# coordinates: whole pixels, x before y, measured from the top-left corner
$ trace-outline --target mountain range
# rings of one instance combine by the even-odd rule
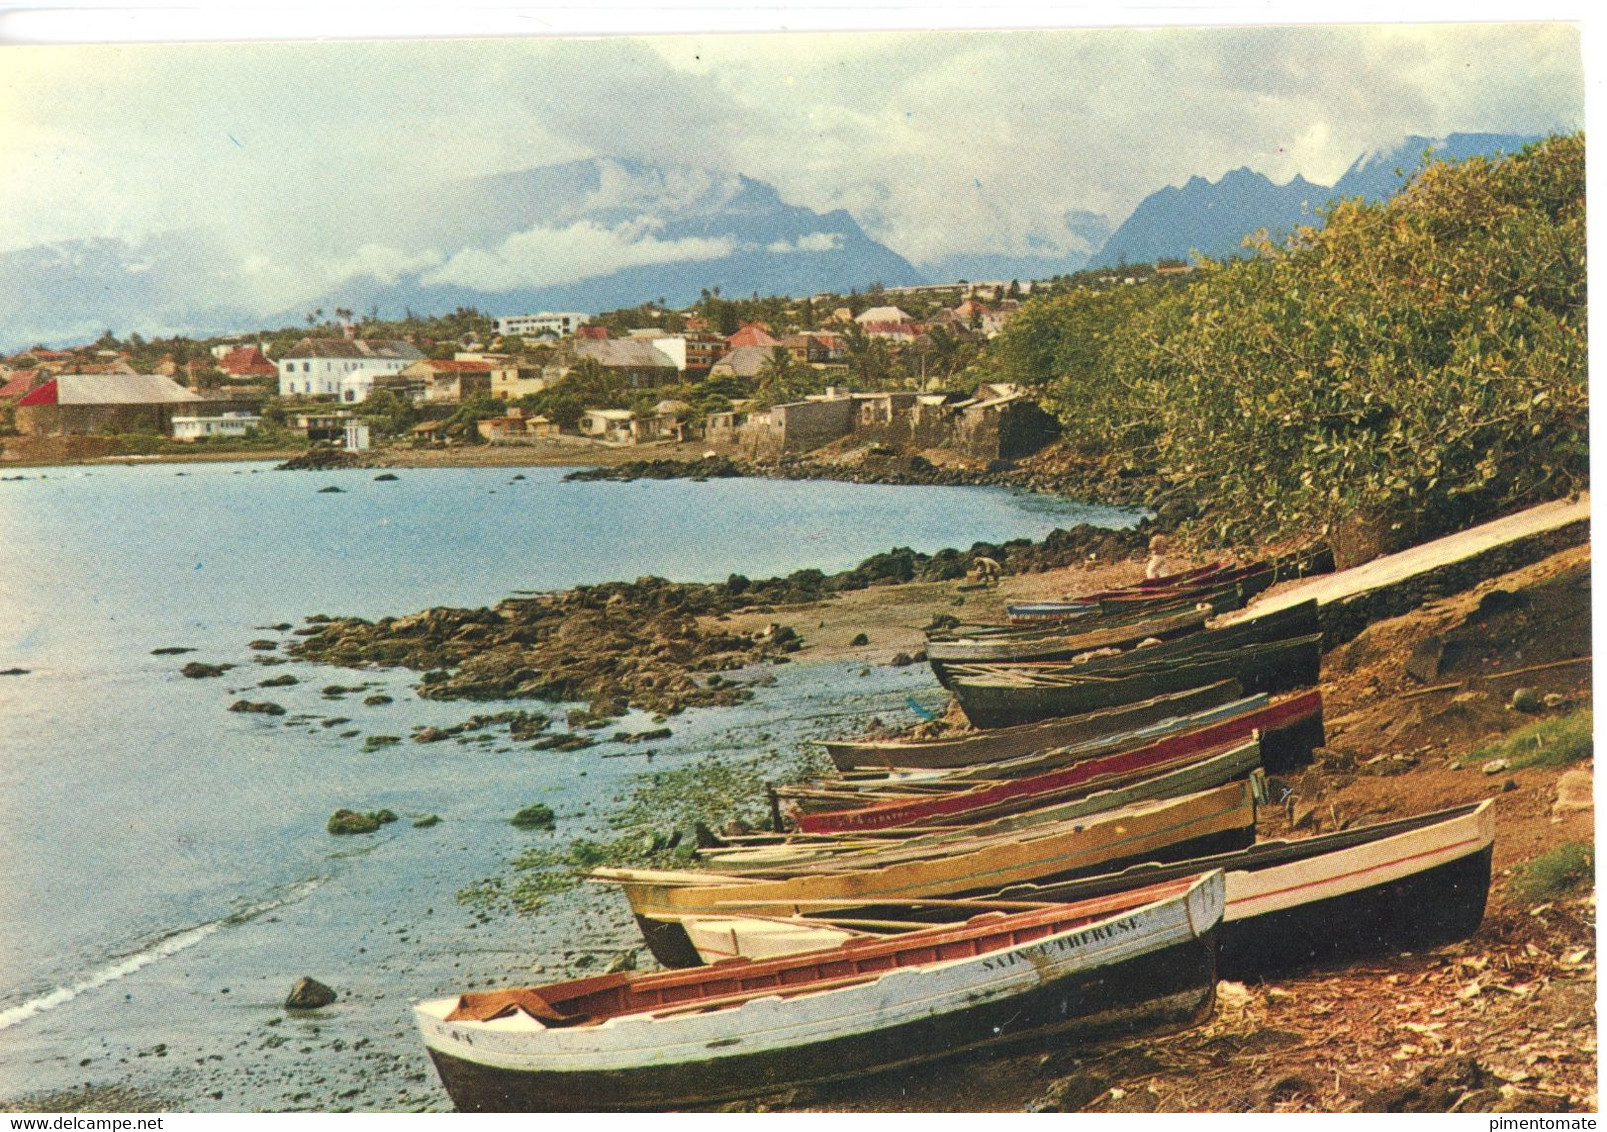
[[[1195,175],[1180,188],[1169,186],[1148,195],[1088,262],[1095,267],[1188,258],[1194,254],[1217,259],[1244,254],[1243,238],[1263,228],[1274,238],[1320,222],[1319,209],[1333,201],[1357,197],[1373,201],[1386,199],[1397,191],[1431,149],[1435,160],[1460,161],[1474,156],[1516,152],[1536,137],[1465,132],[1437,140],[1413,135],[1392,149],[1375,151],[1358,158],[1333,186],[1324,187],[1297,176],[1282,186],[1246,167],[1233,170],[1214,183]]]
[[[0,348],[94,340],[105,329],[154,335],[227,333],[253,327],[297,325],[309,310],[345,308],[389,317],[473,306],[497,315],[548,309],[598,311],[659,299],[678,307],[694,302],[705,287],[737,298],[751,293],[796,295],[933,281],[1047,278],[1093,265],[1239,253],[1244,235],[1263,227],[1276,234],[1317,220],[1319,207],[1338,196],[1387,197],[1430,147],[1447,160],[1518,149],[1531,138],[1461,133],[1439,142],[1415,136],[1393,149],[1364,155],[1330,188],[1297,178],[1281,186],[1246,167],[1212,182],[1200,177],[1151,193],[1113,233],[1102,216],[1069,210],[1065,224],[1092,253],[1046,249],[1037,254],[977,253],[916,266],[868,233],[843,209],[822,213],[785,202],[773,186],[743,175],[604,157],[455,181],[361,187],[335,214],[243,218],[237,232],[177,228],[137,243],[113,238],[70,240],[0,253]]]

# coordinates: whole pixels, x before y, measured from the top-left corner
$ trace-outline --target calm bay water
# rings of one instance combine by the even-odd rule
[[[264,463],[37,469],[0,485],[0,667],[30,670],[0,681],[0,1096],[127,1081],[189,1109],[442,1108],[446,1103],[410,1030],[407,999],[531,974],[532,961],[554,976],[583,953],[626,945],[635,931],[615,894],[588,890],[556,901],[551,916],[477,920],[453,902],[454,891],[499,869],[530,838],[506,825],[510,812],[541,799],[560,812],[560,839],[601,827],[601,816],[649,764],[643,755],[602,759],[609,746],[565,756],[485,744],[409,744],[364,752],[363,737],[461,721],[477,707],[417,701],[409,672],[361,673],[307,665],[259,666],[245,643],[315,612],[375,617],[442,605],[486,605],[512,593],[652,574],[685,581],[845,568],[898,544],[926,551],[1044,533],[1081,522],[1129,526],[1131,514],[988,489],[912,488],[754,480],[562,484],[562,469],[403,469],[397,482],[375,482],[372,472],[272,473]],[[674,765],[698,754],[789,756],[804,739],[834,734],[874,713],[897,715],[910,695],[937,702],[927,670],[791,665],[748,706],[687,712],[652,766]],[[435,829],[412,829],[405,820],[370,838],[331,839],[322,824],[338,806],[443,816]],[[284,1021],[278,1004],[299,974],[320,976],[348,996],[314,1021]],[[326,684],[366,682],[395,700],[384,707],[320,694]],[[227,713],[240,697],[276,700],[292,714],[280,718]],[[237,666],[220,679],[186,680],[178,671],[187,659]],[[259,680],[295,674],[297,686],[257,691]],[[196,648],[184,656],[151,656],[160,647]]]

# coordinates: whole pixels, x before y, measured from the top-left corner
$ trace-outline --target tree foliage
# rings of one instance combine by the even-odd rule
[[[1584,138],[1577,135],[1550,138],[1511,158],[1427,165],[1388,203],[1345,201],[1329,209],[1322,229],[1302,229],[1282,248],[1261,240],[1256,257],[1223,265],[1204,263],[1189,287],[1069,293],[1026,305],[997,342],[991,358],[1000,375],[1040,386],[1073,443],[1173,477],[1212,502],[1213,534],[1230,541],[1331,528],[1348,517],[1409,523],[1426,533],[1456,528],[1504,506],[1566,494],[1587,484]]]

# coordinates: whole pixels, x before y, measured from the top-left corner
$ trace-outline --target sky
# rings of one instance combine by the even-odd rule
[[[425,185],[603,155],[744,174],[772,184],[787,202],[820,211],[846,208],[869,234],[920,267],[963,254],[1083,251],[1157,188],[1248,166],[1282,182],[1296,174],[1329,185],[1359,156],[1412,135],[1440,136],[1461,130],[1529,134],[1583,128],[1585,85],[1577,26],[1541,23],[1254,28],[1132,28],[452,41],[0,47],[0,253],[83,238],[115,238],[133,248],[181,229],[240,269],[211,281],[238,293],[206,297],[268,310],[386,250],[345,245],[342,219],[399,187]],[[526,233],[528,246],[573,249],[636,244],[651,258],[651,231]],[[440,248],[430,254],[447,263],[463,249]]]

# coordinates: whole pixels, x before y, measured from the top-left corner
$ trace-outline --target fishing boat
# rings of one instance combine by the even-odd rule
[[[1313,752],[1326,744],[1322,692],[1318,687],[1272,697],[1262,693],[1242,699],[1213,712],[1203,712],[1180,720],[1170,721],[1123,736],[1116,736],[1060,749],[1051,749],[1004,761],[943,772],[945,784],[958,788],[968,782],[982,782],[1038,774],[1096,752],[1128,749],[1156,738],[1225,721],[1245,713],[1254,713],[1250,723],[1260,735],[1263,758],[1269,770],[1279,771],[1309,764]]]
[[[987,1047],[1053,1036],[1059,1041],[1115,1038],[1199,1019],[1214,1002],[1216,938],[1225,898],[1221,873],[1211,873],[1073,905],[1048,905],[896,937],[855,941],[829,951],[652,974],[619,973],[559,983],[438,998],[413,1006],[424,1043],[453,1102],[460,1111],[636,1111],[691,1107],[893,1069]]]
[[[950,769],[890,768],[883,770],[863,769],[771,788],[781,813],[809,813],[854,808],[880,801],[904,800],[912,796],[942,795],[1007,779],[1028,777],[1084,759],[1136,749],[1170,735],[1243,716],[1256,717],[1242,733],[1261,729],[1264,747],[1270,742],[1284,763],[1306,763],[1313,748],[1322,745],[1320,692],[1311,705],[1312,715],[1286,719],[1263,711],[1276,705],[1264,693],[1240,698],[1219,706],[1126,731],[1010,759]],[[710,832],[702,836],[708,845],[719,844]]]
[[[1084,595],[1058,602],[1017,603],[1007,606],[1007,616],[1013,625],[1037,625],[1070,619],[1082,620],[1132,609],[1154,606],[1208,593],[1218,613],[1234,607],[1231,603],[1235,594],[1240,605],[1276,582],[1331,571],[1335,565],[1331,547],[1322,546],[1243,566],[1218,563],[1139,582],[1131,586]]]
[[[685,915],[794,912],[865,909],[927,897],[962,896],[1014,884],[1063,879],[1156,859],[1168,860],[1244,847],[1254,840],[1254,800],[1250,783],[1240,780],[1208,791],[1039,826],[1023,832],[945,840],[940,848],[896,846],[856,856],[851,863],[828,862],[779,867],[765,876],[739,876],[690,870],[596,869],[590,878],[621,885],[654,956],[667,967],[697,965],[697,953],[676,921]]]
[[[773,875],[777,868],[816,862],[854,863],[895,846],[903,857],[943,853],[957,838],[974,839],[1030,832],[1033,827],[1076,819],[1149,801],[1180,797],[1249,777],[1256,802],[1267,800],[1258,742],[1252,739],[1184,760],[1148,776],[1102,782],[1086,793],[1071,791],[1061,799],[1025,808],[1008,805],[995,808],[1000,817],[981,814],[963,824],[901,826],[883,830],[812,834],[793,833],[743,838],[727,845],[698,849],[699,862],[722,875]]]
[[[1035,773],[980,782],[966,782],[963,789],[888,798],[844,809],[797,813],[793,821],[799,831],[810,833],[883,829],[906,825],[937,825],[973,821],[1043,804],[1079,791],[1154,774],[1256,736],[1263,729],[1309,728],[1309,720],[1321,720],[1321,692],[1316,690],[1162,737],[1133,748],[1112,753],[1091,752]]]
[[[1227,562],[1218,561],[1198,567],[1137,582],[1130,586],[1101,591],[1062,600],[1011,604],[1007,606],[1007,614],[1014,622],[1029,623],[1036,620],[1049,621],[1076,617],[1097,611],[1099,601],[1102,597],[1134,591],[1168,589],[1182,585],[1197,583],[1235,568]]]
[[[928,660],[940,683],[946,686],[949,665],[957,663],[1049,661],[1064,660],[1095,650],[1110,648],[1126,649],[1146,640],[1167,641],[1194,634],[1203,629],[1209,616],[1208,611],[1190,608],[1161,617],[1141,618],[1126,623],[1077,632],[1068,630],[941,639],[929,636],[926,648]]]
[[[933,740],[890,739],[825,742],[825,750],[839,770],[851,771],[857,768],[953,768],[997,761],[1111,735],[1225,704],[1243,696],[1237,681],[1224,680],[1176,692],[1170,692],[1114,708],[1046,721]]]
[[[1470,936],[1482,921],[1490,883],[1494,835],[1493,800],[1293,841],[1267,841],[1244,850],[1161,865],[1147,863],[1121,872],[1056,884],[1012,886],[970,902],[966,915],[997,898],[1003,907],[1037,900],[1082,900],[1191,875],[1203,869],[1222,869],[1228,881],[1219,965],[1222,977],[1243,980],[1303,967],[1329,964],[1406,948],[1434,946]],[[853,939],[953,918],[956,912],[937,903],[884,911],[879,927],[835,922],[829,914],[807,917],[716,917],[683,921],[682,927],[705,962],[718,962],[736,955],[759,957],[838,946]]]
[[[1319,683],[1321,656],[1321,633],[1278,641],[1149,661],[1132,660],[1130,666],[1117,670],[1081,671],[1066,665],[980,665],[955,667],[950,687],[970,722],[979,727],[1001,727],[1100,710],[1223,679],[1237,680],[1246,691],[1282,692]]]
[[[1007,664],[1013,667],[1030,667],[1046,673],[1065,672],[1116,672],[1139,664],[1150,665],[1195,653],[1220,652],[1314,634],[1320,631],[1318,603],[1313,599],[1226,626],[1162,638],[1140,638],[1129,647],[1109,646],[1091,650],[1080,650],[1080,654],[1067,659],[1031,659],[966,662],[967,669],[984,664]],[[943,665],[945,672],[951,672],[960,665]],[[934,661],[934,671],[940,666]]]

